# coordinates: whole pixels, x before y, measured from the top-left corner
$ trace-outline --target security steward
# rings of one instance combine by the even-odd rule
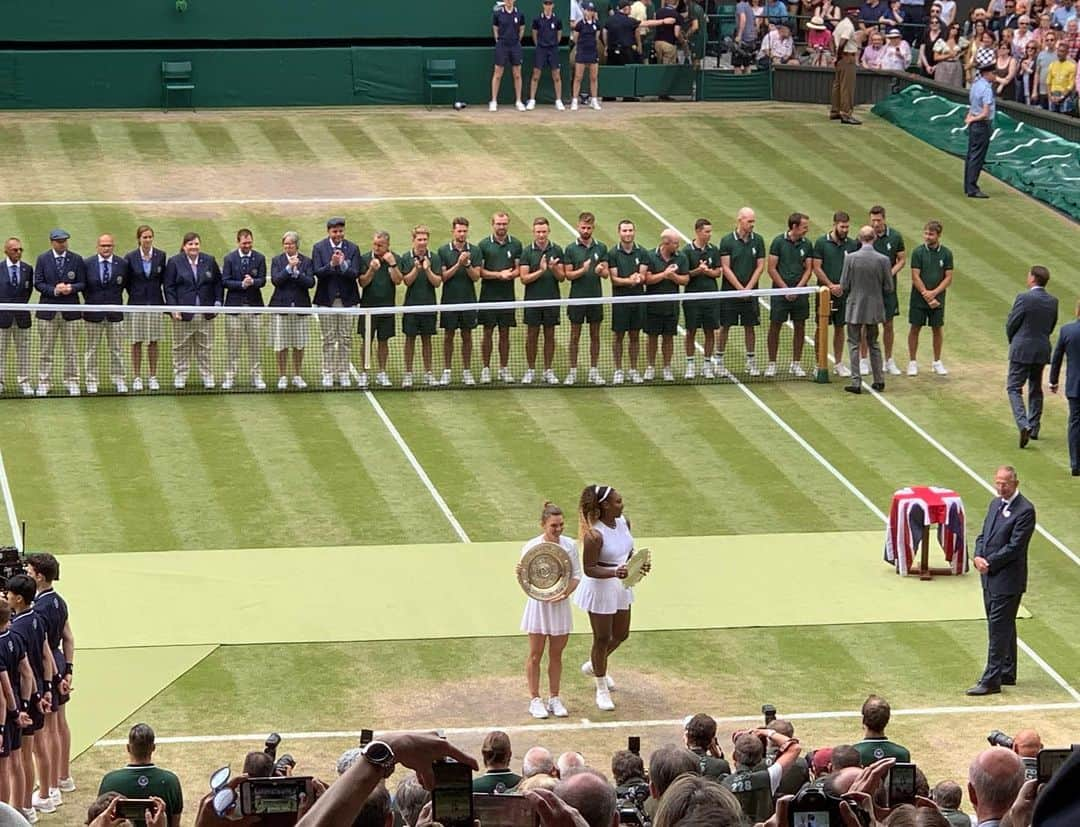
[[[966,197],[984,199],[990,197],[978,188],[978,179],[984,165],[990,142],[996,108],[992,81],[996,70],[996,60],[993,48],[983,47],[976,52],[975,64],[978,76],[972,85],[969,94],[969,111],[965,118],[965,124],[968,128],[969,143],[965,163],[964,186]]]
[[[607,45],[607,66],[619,66],[642,63],[639,21],[630,15],[632,0],[619,0],[617,12],[609,17],[605,24]]]

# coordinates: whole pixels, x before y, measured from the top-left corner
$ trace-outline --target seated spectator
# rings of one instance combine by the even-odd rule
[[[968,796],[975,810],[976,823],[981,825],[990,822],[996,823],[1007,813],[1025,781],[1024,767],[1019,757],[1013,752],[1002,747],[991,747],[978,755],[970,765],[968,783]]]
[[[397,785],[393,798],[393,804],[406,827],[416,827],[422,809],[431,799],[431,793],[421,785],[415,772],[411,772],[403,777]]]
[[[155,749],[155,736],[151,727],[143,722],[131,727],[126,748],[130,762],[124,767],[110,772],[103,777],[98,790],[99,796],[110,791],[128,798],[160,797],[165,803],[168,827],[178,827],[183,809],[183,799],[180,781],[171,771],[157,767],[152,760]]]
[[[661,747],[652,753],[649,760],[649,777],[650,797],[644,808],[647,815],[653,817],[657,811],[660,799],[676,778],[685,773],[697,774],[699,770],[699,757],[685,748],[673,744]]]
[[[676,779],[669,787],[662,798],[652,823],[654,827],[676,827],[683,824],[704,825],[711,827],[738,827],[743,824],[742,811],[738,801],[728,789],[705,778],[694,775],[683,775]]]
[[[591,769],[585,769],[560,782],[555,789],[556,796],[578,811],[589,827],[618,827],[619,817],[616,801],[615,789],[601,773]]]
[[[515,789],[515,793],[523,793],[530,790],[544,789],[545,790],[554,791],[560,780],[554,776],[541,774],[524,779]]]
[[[807,46],[809,57],[809,65],[814,66],[833,66],[835,61],[832,35],[821,16],[815,14],[807,24]]]
[[[684,733],[684,739],[687,749],[697,756],[699,764],[698,771],[701,775],[718,780],[731,772],[730,765],[725,759],[716,737],[717,728],[715,719],[706,714],[700,713],[687,720]]]
[[[962,791],[958,783],[950,780],[946,780],[938,783],[933,789],[931,797],[947,820],[951,827],[971,827],[970,817],[960,809],[962,801]]]
[[[879,0],[865,0],[859,8],[858,15],[858,19],[861,29],[877,29],[881,18],[889,8]]]
[[[859,752],[864,767],[882,758],[890,757],[905,763],[911,761],[910,753],[906,748],[889,740],[886,736],[885,731],[891,717],[891,708],[886,700],[875,695],[870,695],[862,706],[863,739],[852,746]]]
[[[834,772],[847,768],[852,767],[862,767],[861,754],[852,745],[843,744],[833,748],[831,765]]]
[[[808,762],[800,755],[784,773],[776,793],[777,797],[784,795],[795,795],[810,779]],[[795,737],[795,730],[792,723],[783,719],[775,719],[771,725],[773,729],[791,739]],[[778,755],[778,749],[771,744],[766,750],[766,764],[771,765],[776,759]]]
[[[586,762],[584,756],[577,752],[563,752],[557,759],[556,764],[559,778],[564,779],[568,778],[569,776],[586,768]]]
[[[611,768],[618,797],[624,797],[628,794],[629,788],[648,784],[645,778],[644,764],[641,756],[628,750],[619,750],[612,755]]]
[[[383,783],[379,783],[367,797],[355,819],[351,823],[351,827],[393,827],[394,819],[394,813],[390,795]]]
[[[906,71],[910,65],[912,54],[910,45],[902,39],[900,29],[889,29],[886,33],[886,44],[880,60],[880,69],[894,71]]]
[[[553,757],[548,749],[539,746],[528,749],[524,757],[522,777],[526,779],[539,775],[545,775],[557,778],[558,772]]]
[[[351,767],[358,761],[362,754],[360,747],[355,747],[347,750],[339,757],[336,763],[336,771],[338,776],[344,775],[348,770]]]
[[[491,731],[482,742],[481,752],[485,773],[473,778],[473,791],[483,793],[503,792],[513,789],[523,779],[509,768],[512,755],[512,750],[509,737],[504,731]]]
[[[1056,59],[1050,63],[1047,75],[1048,107],[1051,112],[1067,112],[1075,109],[1074,93],[1076,84],[1077,67],[1075,62],[1068,58],[1068,44],[1063,39],[1057,44]]]
[[[274,776],[274,761],[265,751],[254,751],[246,754],[242,768],[242,773],[252,778],[265,778]]]
[[[784,0],[769,0],[765,10],[765,17],[769,24],[776,25],[782,24],[790,25],[791,22],[789,18],[788,7]]]
[[[899,28],[904,24],[905,18],[900,0],[889,0],[889,6],[886,12],[880,17],[880,24],[892,28],[894,27]]]
[[[798,58],[794,54],[795,46],[789,25],[784,21],[771,29],[764,37],[758,54],[759,59],[767,60],[772,64],[799,64]]]
[[[98,796],[90,805],[87,812],[86,824],[91,825],[105,813],[111,813],[111,808],[113,800],[121,797],[117,792],[108,792]]]
[[[753,823],[768,820],[773,810],[773,800],[783,775],[799,756],[800,748],[798,740],[771,729],[758,729],[750,732],[736,733],[733,756],[736,765],[734,773],[726,777],[721,783],[735,795],[746,817]],[[758,769],[764,759],[766,742],[779,751],[772,765]]]
[[[832,773],[833,771],[832,762],[833,748],[829,747],[823,747],[816,750],[812,753],[812,759],[809,765],[811,780],[816,781]]]
[[[881,68],[881,60],[884,53],[885,45],[884,38],[882,34],[876,30],[871,32],[868,45],[864,49],[860,64],[863,68],[868,69],[876,70]]]

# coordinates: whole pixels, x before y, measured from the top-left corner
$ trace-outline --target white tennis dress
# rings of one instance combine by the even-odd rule
[[[555,602],[545,602],[528,597],[521,623],[521,630],[531,634],[539,634],[556,636],[570,634],[573,625],[570,601],[566,599]],[[575,541],[563,535],[559,539],[559,544],[569,555],[572,566],[571,578],[581,581],[582,575],[581,565]],[[522,558],[533,547],[546,541],[543,535],[526,542],[521,551]]]
[[[596,614],[612,614],[629,608],[634,598],[632,589],[624,587],[618,578],[593,578],[585,575],[574,596],[575,605],[584,610]],[[616,519],[615,528],[610,528],[601,521],[595,522],[592,527],[602,537],[602,545],[598,562],[612,569],[627,562],[634,548],[634,541],[625,518],[621,516]]]

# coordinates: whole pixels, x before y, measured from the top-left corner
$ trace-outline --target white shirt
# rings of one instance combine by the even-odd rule
[[[579,0],[570,0],[570,13],[569,18],[571,23],[574,24],[583,18],[583,12]]]
[[[898,44],[894,46],[887,43],[881,58],[881,63],[880,68],[884,70],[901,71],[906,70],[910,64],[911,58],[911,47],[906,41],[900,40]]]
[[[763,40],[762,45],[759,51],[759,56],[771,58],[778,61],[785,61],[792,56],[794,48],[794,42],[792,37],[783,38],[777,28],[769,31]]]

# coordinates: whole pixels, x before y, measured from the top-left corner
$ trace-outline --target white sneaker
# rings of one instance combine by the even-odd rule
[[[577,368],[570,368],[564,381],[564,384],[568,386],[574,385],[576,381]]]
[[[404,372],[402,379],[402,388],[410,388],[413,384],[413,376],[411,372]]]
[[[203,380],[204,389],[209,390],[213,390],[215,387],[215,380],[211,377]]]
[[[525,107],[526,111],[532,111],[535,109],[536,103],[535,99],[529,99]]]
[[[50,798],[46,797],[42,798],[35,794],[32,797],[32,805],[33,809],[45,814],[56,813],[56,806]]]
[[[182,377],[175,377],[173,383],[173,387],[177,390],[181,390],[185,389],[186,385],[186,378]]]
[[[37,386],[36,392],[36,396],[41,397],[47,396],[49,392],[49,385],[46,383],[42,383]]]
[[[543,374],[544,381],[549,385],[558,385],[559,381],[557,377],[552,369],[546,369]]]
[[[476,382],[472,374],[470,369],[464,369],[462,373],[462,380],[464,385],[469,386],[474,386]]]
[[[74,381],[67,383],[68,392],[70,396],[80,396],[80,389],[78,383]]]
[[[749,376],[756,377],[760,376],[760,372],[756,365],[756,361],[753,359],[748,359],[746,363],[746,372]]]
[[[156,376],[151,376],[148,380],[148,389],[151,391],[160,391],[160,384]]]
[[[115,388],[117,393],[122,394],[126,394],[128,391],[128,387],[126,383],[122,378],[115,383]]]
[[[523,375],[521,382],[523,384],[532,384],[534,379],[535,373],[533,369],[527,369]],[[500,378],[502,378],[502,371],[506,369],[500,369]]]
[[[352,385],[349,373],[343,373],[339,375],[339,383],[340,387],[345,388],[349,387]],[[358,379],[358,383],[362,387],[366,387],[367,381],[367,377],[366,372],[361,372]]]
[[[565,106],[561,99],[557,99],[554,104],[556,111],[565,111]]]
[[[605,384],[605,382],[597,368],[591,367],[588,374],[588,380],[591,384],[601,386]]]
[[[602,109],[599,98],[593,97],[590,101],[590,105],[593,110],[599,111]]]
[[[76,785],[72,777],[70,777],[59,779],[59,789],[63,792],[72,792],[76,790]]]
[[[135,377],[132,383],[131,387],[134,392],[141,392],[143,389],[143,383],[141,377]]]
[[[333,376],[330,374],[323,374],[321,381],[322,387],[327,388],[333,388]]]
[[[441,374],[440,383],[442,385],[449,385],[451,381],[452,374],[450,369],[444,369]]]
[[[293,376],[291,384],[298,390],[303,390],[308,387],[306,381],[299,375]]]
[[[644,381],[651,381],[655,379],[655,370],[654,366],[650,365],[645,369],[644,376]]]
[[[703,378],[708,379],[714,379],[715,373],[711,361],[704,361],[702,368],[702,374]]]
[[[775,362],[769,362],[766,367],[764,374],[765,377],[774,377],[777,372],[777,366]]]
[[[549,717],[549,711],[540,697],[534,697],[531,701],[529,707],[529,712],[531,716],[537,719],[545,719]]]
[[[515,104],[515,108],[519,111],[523,112],[526,111],[526,106],[522,101],[518,100]]]
[[[56,807],[63,806],[62,794],[59,788],[49,788],[49,798]]]
[[[37,823],[38,817],[36,810],[32,807],[28,809],[24,809],[20,808],[20,811],[26,820],[31,824]]]
[[[866,376],[871,374],[871,369],[870,360],[867,358],[860,358],[859,368],[861,376]]]
[[[547,703],[547,707],[551,714],[561,718],[568,717],[569,713],[559,697],[555,696],[550,698]]]
[[[696,378],[696,369],[694,363],[688,361],[686,367],[684,374],[684,380],[692,380]]]
[[[624,373],[622,369],[618,369],[613,372],[612,383],[614,385],[619,385],[623,384],[625,378]]]
[[[366,388],[368,385],[368,376],[366,371],[359,373],[357,384],[359,388]],[[343,375],[342,387],[348,387],[349,376]]]
[[[514,383],[515,379],[508,367],[499,368],[499,378],[501,382],[508,384]]]
[[[672,369],[669,367],[665,367],[662,371],[663,380],[666,382],[674,382],[674,375]]]
[[[834,369],[835,375],[842,377],[851,377],[851,373],[850,368],[846,365],[842,363],[837,363]]]
[[[493,112],[497,111],[498,106],[496,101],[489,101],[488,108],[489,112]]]
[[[603,689],[597,689],[595,697],[597,707],[603,711],[614,711],[615,706],[608,691]]]
[[[387,374],[383,371],[379,371],[376,375],[376,380],[377,384],[381,387],[391,387],[393,383],[389,379]]]
[[[490,384],[492,380],[490,368],[485,366],[481,370],[480,380],[480,384]]]
[[[630,380],[634,384],[642,384],[645,380],[639,372],[635,369],[631,369],[629,373]]]
[[[573,111],[577,111],[579,107],[579,103],[577,98],[573,98],[571,101],[570,110]]]
[[[226,377],[221,384],[221,389],[227,391],[232,389],[234,385],[234,380],[230,377]]]
[[[97,394],[98,390],[98,386],[96,382],[92,382],[88,381],[86,384],[86,392],[92,395]],[[77,393],[72,393],[72,395],[77,395]],[[70,384],[69,389],[70,391]]]
[[[907,370],[907,374],[910,378],[918,375],[918,365],[917,361],[909,361]]]
[[[933,372],[937,375],[942,376],[948,375],[948,371],[940,360],[932,362],[932,368]]]
[[[21,392],[23,396],[33,396],[35,392],[33,387],[27,382],[22,382],[19,386]]]
[[[889,358],[885,364],[885,370],[888,374],[893,375],[901,375],[901,371],[897,365],[894,358]]]
[[[282,391],[287,390],[289,385],[289,381],[287,377],[283,375],[278,378],[276,385],[277,390]]]
[[[582,664],[581,669],[583,674],[589,677],[595,677],[592,665],[590,660]],[[605,678],[607,689],[609,692],[615,689],[615,684],[609,674]]]
[[[261,391],[266,389],[266,384],[264,380],[260,377],[255,377],[252,381],[252,385],[255,390]]]
[[[429,371],[424,373],[424,381],[425,385],[430,386],[436,386],[438,383],[433,373]]]
[[[806,376],[806,372],[799,363],[793,362],[790,366],[790,373],[795,376],[801,378]]]

